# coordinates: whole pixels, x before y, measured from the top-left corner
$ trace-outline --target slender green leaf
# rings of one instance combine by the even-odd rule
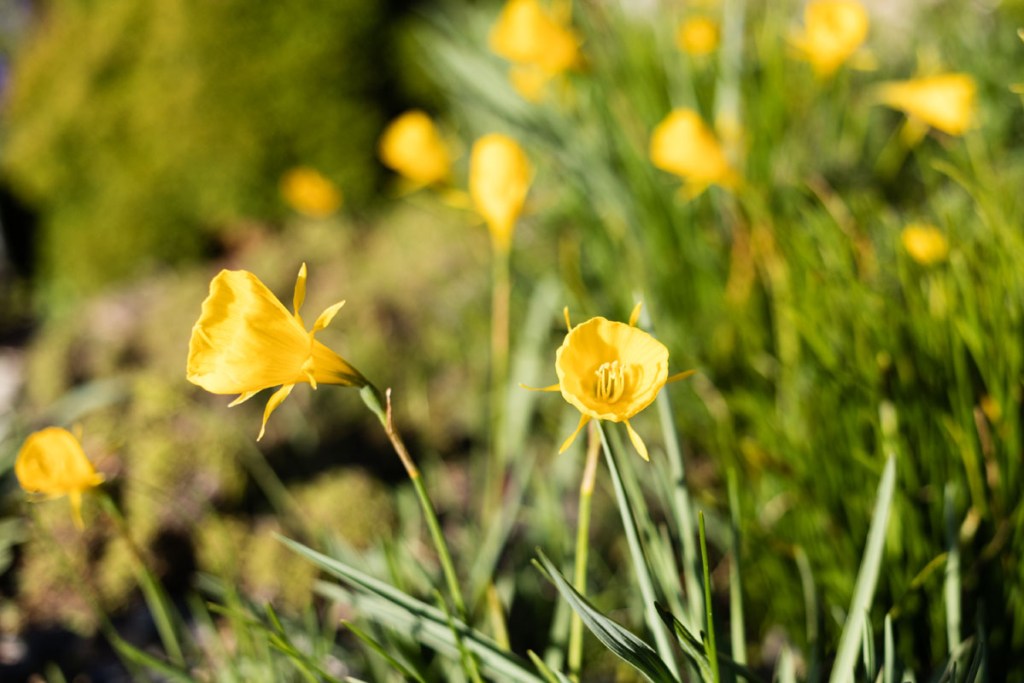
[[[405,678],[417,681],[420,683],[426,683],[425,679],[418,672],[414,671],[391,655],[384,646],[363,630],[351,622],[345,621],[344,624],[356,637],[385,660],[391,666]]]
[[[670,612],[659,605],[658,609],[661,617],[666,626],[675,632],[682,650],[687,657],[697,668],[702,680],[710,681],[712,676],[710,665],[703,642],[695,635],[677,618]],[[719,654],[719,663],[734,675],[755,683],[763,683],[762,679],[744,665],[738,663],[723,654]]]
[[[538,550],[541,568],[587,627],[608,649],[640,672],[653,683],[674,682],[678,680],[665,663],[650,646],[628,630],[602,614],[581,595],[572,586],[561,574],[557,568],[542,552]]]
[[[454,659],[460,656],[452,630],[456,629],[463,639],[467,650],[477,657],[483,674],[498,680],[525,683],[542,683],[543,680],[529,670],[525,661],[513,654],[503,650],[497,642],[457,619],[452,619],[451,624],[444,612],[346,564],[284,537],[278,537],[282,543],[326,572],[345,581],[358,590],[352,594],[338,587],[320,584],[318,590],[329,597],[349,602],[361,610],[366,617],[404,633]]]
[[[530,659],[545,678],[548,683],[571,683],[570,679],[559,671],[551,669],[547,664],[530,649],[527,653]]]
[[[853,683],[857,654],[862,636],[864,619],[871,605],[883,555],[885,535],[895,486],[895,456],[889,455],[878,490],[872,521],[869,530],[867,544],[858,575],[846,623],[841,636],[834,666],[829,683]]]

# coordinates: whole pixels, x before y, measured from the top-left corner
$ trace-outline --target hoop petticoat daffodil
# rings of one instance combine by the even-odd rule
[[[974,122],[976,111],[977,84],[973,77],[964,73],[948,73],[898,81],[886,82],[878,85],[873,93],[876,101],[889,107],[902,111],[914,120],[953,136],[960,136],[967,132]]]
[[[316,320],[311,330],[307,331],[299,312],[305,297],[307,270],[303,263],[298,274],[293,297],[294,313],[289,312],[273,293],[253,274],[247,271],[222,270],[211,282],[209,295],[203,303],[200,318],[192,329],[187,366],[187,380],[215,394],[240,394],[229,406],[239,405],[264,389],[279,386],[266,405],[258,440],[263,437],[268,418],[285,399],[297,383],[309,383],[315,390],[319,383],[363,387],[369,384],[362,374],[342,358],[313,337],[316,333],[328,326],[345,301],[337,303],[324,310]]]
[[[816,75],[823,78],[830,76],[861,47],[867,37],[870,23],[867,11],[863,5],[855,0],[815,0],[805,5],[805,25],[803,31],[791,38],[791,43],[803,59],[810,63]]]
[[[533,171],[524,151],[514,139],[499,133],[492,133],[479,138],[473,145],[470,156],[469,193],[476,210],[484,219],[490,231],[495,248],[507,252],[510,247],[515,224],[522,210],[531,183]]]
[[[103,475],[95,471],[77,438],[64,428],[49,427],[29,435],[18,453],[14,468],[20,486],[28,493],[44,495],[49,498],[68,496],[72,509],[73,518],[77,528],[84,528],[81,512],[82,493],[104,482]]]
[[[637,304],[633,310],[628,324],[597,317],[572,327],[567,307],[564,311],[568,332],[556,355],[555,367],[560,383],[538,390],[545,391],[560,391],[564,399],[582,413],[577,429],[560,445],[559,454],[568,449],[584,426],[592,419],[624,423],[633,446],[642,458],[649,460],[648,451],[643,441],[628,421],[651,404],[666,383],[679,380],[694,374],[692,370],[668,376],[668,348],[636,326],[642,304]]]

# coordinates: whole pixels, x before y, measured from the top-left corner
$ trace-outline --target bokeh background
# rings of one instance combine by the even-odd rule
[[[487,482],[491,245],[486,229],[463,197],[472,140],[494,130],[517,137],[537,169],[512,251],[512,386],[518,489],[504,498],[514,522],[490,563],[507,611],[513,650],[545,650],[564,629],[556,593],[528,563],[538,546],[560,561],[571,556],[582,447],[554,456],[578,416],[557,396],[521,396],[514,384],[549,385],[566,304],[577,322],[596,314],[622,321],[641,298],[677,369],[698,368],[694,380],[670,388],[694,503],[709,515],[716,594],[726,614],[731,555],[725,471],[738,472],[748,661],[770,676],[783,649],[797,653],[801,678],[825,671],[850,599],[885,454],[898,454],[898,490],[871,622],[879,643],[884,615],[893,616],[901,659],[928,681],[949,655],[947,565],[952,544],[959,550],[959,635],[986,643],[991,681],[1024,675],[1024,526],[1021,413],[1024,334],[1024,152],[1020,94],[1024,4],[1016,1],[866,3],[872,23],[864,55],[830,79],[817,77],[786,39],[802,24],[802,3],[572,2],[584,59],[542,102],[522,98],[508,81],[508,64],[487,45],[500,3],[433,0],[247,2],[3,0],[0,17],[0,679],[116,681],[129,675],[97,632],[97,607],[82,596],[84,584],[121,629],[144,647],[157,642],[122,537],[87,503],[85,532],[76,531],[63,503],[27,504],[10,469],[24,435],[47,424],[75,425],[138,544],[184,613],[231,588],[242,605],[271,603],[322,647],[335,675],[388,681],[386,668],[336,623],[360,615],[315,593],[316,569],[278,543],[275,533],[333,544],[412,591],[424,591],[433,566],[405,474],[353,391],[297,389],[257,444],[259,400],[233,409],[184,380],[189,335],[212,277],[221,267],[250,269],[287,302],[298,266],[309,264],[308,311],[349,302],[322,339],[397,397],[397,416],[421,461],[464,576],[482,594],[475,561],[490,524],[480,505]],[[650,131],[673,107],[690,106],[718,124],[745,181],[690,196],[647,158]],[[882,81],[947,71],[968,72],[978,85],[977,120],[964,137],[935,131],[908,145],[903,114],[877,105],[872,88]],[[389,120],[414,106],[434,115],[455,160],[448,187],[415,190],[379,161],[378,140]],[[591,585],[595,604],[642,630],[613,496],[605,480],[594,503]],[[202,680],[260,680],[238,662],[263,660],[239,635],[239,621],[192,618]],[[281,190],[295,168],[314,168],[341,197],[340,206],[313,216]],[[686,55],[672,39],[678,22],[697,14],[715,17],[724,42],[709,56]],[[669,536],[657,421],[640,418],[656,462],[637,473],[651,497],[649,516]],[[937,225],[949,243],[939,264],[922,264],[906,253],[901,230],[914,221]],[[588,642],[585,680],[635,680],[595,642]],[[422,653],[434,681],[446,679],[443,666]],[[275,669],[264,680],[295,676]]]

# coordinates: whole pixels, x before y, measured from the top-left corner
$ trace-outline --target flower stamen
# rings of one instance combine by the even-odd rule
[[[623,395],[626,383],[625,372],[625,367],[617,360],[610,362],[604,362],[595,372],[597,377],[596,394],[598,399],[607,403],[615,403]]]

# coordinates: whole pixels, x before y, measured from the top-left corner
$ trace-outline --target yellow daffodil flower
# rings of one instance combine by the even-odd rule
[[[540,389],[546,391],[560,391],[564,399],[582,413],[577,429],[560,445],[559,454],[568,449],[584,426],[592,419],[624,423],[633,446],[644,460],[650,460],[646,446],[628,421],[651,404],[665,384],[690,376],[693,370],[668,376],[669,353],[666,347],[646,332],[635,327],[642,306],[637,303],[627,324],[596,317],[574,327],[570,323],[568,308],[564,311],[568,332],[556,355],[555,368],[560,383]]]
[[[307,167],[298,167],[288,171],[281,179],[280,188],[283,197],[292,208],[301,213],[312,218],[322,218],[335,213],[342,203],[342,194],[335,184],[314,169]]]
[[[727,188],[734,188],[738,183],[738,176],[729,164],[723,147],[715,135],[705,124],[697,112],[686,108],[674,110],[653,130],[650,143],[650,159],[657,168],[673,173],[681,178],[688,184],[691,196],[699,195],[708,185],[715,184]]]
[[[880,102],[890,107],[904,112],[910,117],[950,135],[963,135],[973,123],[977,86],[972,76],[960,73],[951,73],[902,81],[883,83],[877,88],[876,95]]]
[[[904,248],[914,261],[926,267],[943,261],[947,258],[949,250],[948,240],[942,232],[934,226],[926,224],[914,223],[906,226],[902,232],[901,239]]]
[[[531,180],[532,170],[526,155],[516,141],[507,136],[495,133],[483,136],[474,143],[470,156],[469,189],[471,198],[478,212],[486,221],[496,248],[506,252],[510,247],[515,223],[522,210]]]
[[[815,73],[822,78],[830,76],[859,49],[866,39],[869,27],[869,18],[866,10],[862,4],[853,0],[816,0],[806,4],[804,18],[804,30],[792,39],[792,43],[802,58],[810,63]]]
[[[502,10],[489,36],[489,41],[492,51],[516,65],[512,72],[513,84],[525,98],[534,101],[539,100],[547,83],[556,76],[576,66],[579,61],[579,38],[568,25],[568,18],[563,18],[541,6],[538,0],[509,0]]]
[[[717,49],[720,41],[720,30],[717,22],[707,16],[697,16],[685,20],[680,25],[676,34],[676,43],[679,49],[685,53],[696,57],[708,55]]]
[[[379,147],[380,158],[385,165],[417,184],[426,186],[445,181],[449,176],[451,164],[451,157],[447,147],[432,119],[424,111],[412,110],[403,114],[390,123],[381,136]]]
[[[299,312],[305,297],[307,270],[304,263],[299,271],[293,298],[294,313],[289,312],[271,291],[253,274],[247,271],[222,270],[211,282],[209,295],[202,304],[202,312],[192,331],[187,364],[187,380],[215,394],[240,394],[230,405],[237,405],[251,398],[261,390],[278,386],[266,405],[258,440],[263,437],[268,417],[287,397],[297,383],[309,383],[315,390],[320,383],[362,387],[368,384],[367,380],[350,364],[313,337],[316,333],[327,327],[344,303],[340,301],[324,310],[316,320],[311,330],[307,331]]]
[[[84,528],[81,512],[82,493],[104,482],[104,477],[96,471],[86,456],[80,443],[69,431],[55,426],[32,433],[26,440],[18,453],[14,468],[20,486],[27,492],[54,498],[68,496],[72,509],[74,522],[79,529]]]

